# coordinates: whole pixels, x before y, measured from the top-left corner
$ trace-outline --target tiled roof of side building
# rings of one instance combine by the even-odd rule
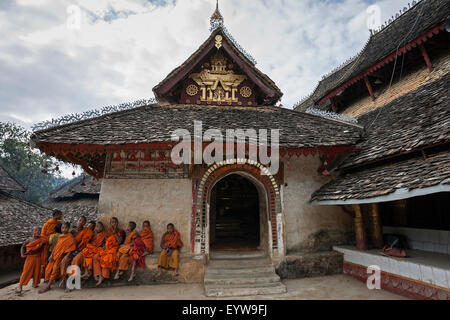
[[[101,181],[99,181],[90,176],[84,175],[73,179],[64,184],[55,190],[50,194],[50,199],[59,199],[70,198],[76,195],[99,195],[101,187]]]
[[[0,164],[0,190],[9,191],[22,191],[22,192],[26,191],[24,187],[13,177],[12,177],[6,169]]]
[[[450,72],[433,82],[428,83],[372,112],[365,114],[358,118],[358,122],[366,127],[362,142],[357,146],[358,152],[350,156],[341,167],[346,169],[350,167],[366,165],[384,158],[391,157],[411,152],[418,149],[450,142]]]
[[[354,77],[357,76],[375,64],[396,51],[399,46],[403,46],[410,42],[439,24],[445,22],[450,16],[450,1],[440,0],[423,0],[401,15],[386,27],[377,33],[371,35],[367,43],[360,53],[341,67],[332,72],[321,80],[312,94],[301,102],[297,108],[300,111],[305,109],[312,102],[316,103],[322,98]]]
[[[178,129],[188,130],[193,136],[194,130],[194,121],[201,121],[203,132],[208,129],[220,129],[224,135],[226,129],[255,129],[258,133],[258,129],[280,129],[280,147],[289,148],[339,146],[344,145],[353,145],[360,140],[362,126],[324,118],[318,116],[277,107],[246,107],[224,106],[170,105],[154,104],[65,125],[35,132],[31,140],[38,144],[80,144],[103,145],[134,144],[143,144],[165,142],[172,142],[172,132]]]
[[[31,232],[33,227],[37,226],[41,227],[52,215],[52,211],[43,207],[34,204],[17,198],[9,194],[0,191],[0,247],[14,245],[23,243],[27,239],[31,237]]]
[[[383,197],[385,202],[413,196],[421,195],[420,190],[435,187],[435,192],[450,191],[450,151],[446,150],[432,155],[428,155],[424,158],[421,154],[408,160],[391,162],[392,163],[366,168],[362,168],[345,173],[325,185],[313,194],[310,201],[322,204],[344,204],[359,200],[368,199],[368,201],[375,201],[374,198]],[[430,193],[429,189],[424,194]]]

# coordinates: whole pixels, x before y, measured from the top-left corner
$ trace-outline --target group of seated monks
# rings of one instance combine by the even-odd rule
[[[93,275],[98,286],[115,271],[114,279],[118,280],[123,273],[131,268],[130,282],[134,279],[136,268],[145,267],[145,256],[153,253],[153,235],[149,221],[144,221],[140,233],[136,229],[136,222],[130,221],[125,231],[119,228],[119,220],[114,217],[110,219],[110,226],[107,230],[101,221],[92,221],[88,223],[86,217],[80,217],[75,228],[71,229],[70,223],[62,221],[62,212],[58,210],[53,210],[53,217],[46,222],[42,228],[38,227],[33,228],[31,238],[25,241],[20,250],[22,258],[26,259],[20,279],[18,293],[22,293],[22,286],[26,285],[33,277],[33,287],[37,288],[43,277],[46,284],[38,293],[49,291],[53,282],[61,279],[60,286],[64,283],[68,276],[67,270],[68,266],[78,266],[82,272],[81,278],[87,279]],[[161,240],[161,253],[158,260],[158,269],[175,269],[175,275],[178,275],[179,260],[179,251],[184,245],[178,232],[170,222]]]

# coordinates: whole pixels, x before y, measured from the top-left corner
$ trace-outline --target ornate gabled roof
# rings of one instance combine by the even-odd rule
[[[15,178],[11,176],[7,170],[0,164],[0,190],[7,191],[18,191],[25,192],[26,190]]]
[[[296,110],[305,110],[311,102],[316,103],[328,94],[346,83],[383,59],[396,52],[400,46],[401,47],[409,43],[438,25],[443,24],[450,16],[450,2],[439,0],[423,0],[417,3],[414,1],[410,9],[402,11],[390,20],[380,31],[376,32],[372,31],[368,41],[362,50],[354,57],[348,60],[321,80],[312,94],[296,105]]]
[[[442,77],[396,99],[382,107],[377,109],[358,118],[358,122],[365,126],[365,134],[362,142],[358,145],[359,153],[350,156],[341,168],[346,168],[364,165],[385,158],[407,153],[425,147],[446,143],[450,142],[450,113],[449,109],[450,93],[450,72]]]
[[[156,98],[162,101],[167,101],[167,95],[175,86],[186,78],[200,63],[204,58],[214,50],[217,50],[216,46],[216,36],[221,35],[223,39],[221,48],[232,58],[234,63],[256,84],[268,99],[267,104],[274,104],[280,100],[283,94],[273,81],[265,74],[256,68],[253,61],[247,57],[245,53],[237,47],[235,42],[229,35],[225,27],[221,25],[218,25],[212,32],[210,36],[182,65],[175,69],[163,80],[156,86],[152,89]]]

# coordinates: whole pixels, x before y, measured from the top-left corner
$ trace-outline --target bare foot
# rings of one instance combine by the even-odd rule
[[[20,286],[16,288],[15,293],[19,295],[22,295],[22,287]]]
[[[97,287],[101,285],[104,279],[102,276],[99,276],[99,280],[97,281],[96,286]]]
[[[46,292],[50,290],[50,286],[48,284],[47,286],[39,290],[38,293],[41,294]]]
[[[117,271],[115,275],[114,280],[118,280],[123,273],[124,272]]]
[[[129,280],[128,281],[128,282],[132,282],[134,280],[135,274],[136,273],[132,273],[130,276]]]
[[[64,284],[65,280],[65,278],[63,278],[58,285],[59,288],[62,288]]]

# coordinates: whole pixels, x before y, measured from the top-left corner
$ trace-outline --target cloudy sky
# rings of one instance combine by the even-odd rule
[[[202,44],[209,35],[209,18],[215,6],[215,0],[0,0],[0,121],[12,121],[28,127],[35,123],[75,112],[80,112],[109,105],[153,97],[152,88]],[[369,36],[368,24],[378,20],[382,23],[408,4],[408,0],[244,0],[220,0],[220,7],[225,19],[225,25],[234,37],[258,62],[258,67],[275,81],[284,93],[282,104],[289,109],[297,101],[312,91],[322,76],[355,54],[363,47]],[[367,9],[376,4],[379,11]]]

